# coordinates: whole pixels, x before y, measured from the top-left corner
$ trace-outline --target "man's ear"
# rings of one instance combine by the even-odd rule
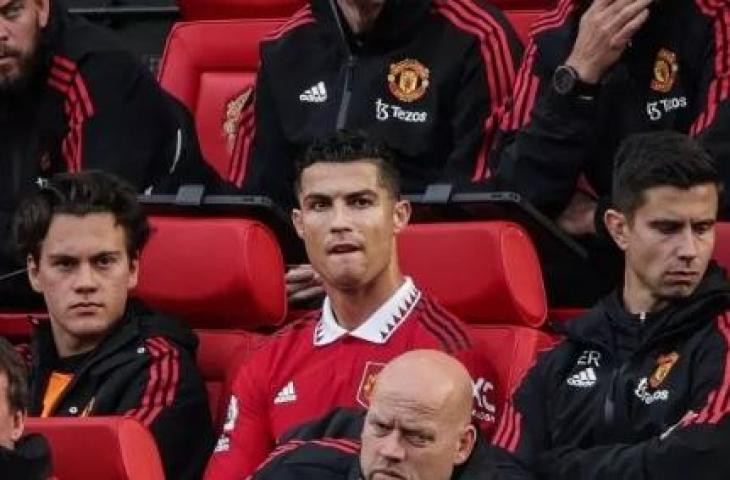
[[[32,0],[35,2],[38,13],[38,25],[41,29],[45,28],[48,24],[49,19],[50,15],[50,0]]]
[[[604,215],[604,223],[609,233],[619,248],[623,251],[625,251],[628,245],[628,229],[629,227],[627,218],[625,214],[614,209],[607,209]]]
[[[294,208],[291,215],[293,225],[299,237],[303,240],[304,230],[302,218],[302,210]]]
[[[42,287],[41,283],[39,279],[39,265],[36,261],[33,256],[29,254],[26,259],[27,274],[31,285],[34,291],[42,294]]]
[[[11,438],[14,443],[18,441],[21,437],[23,433],[24,429],[24,424],[26,416],[26,412],[22,410],[18,410],[13,413],[13,423],[11,433]]]
[[[457,448],[454,459],[454,465],[460,465],[467,461],[472,451],[476,441],[476,427],[470,423],[464,429],[459,438]]]
[[[139,253],[134,258],[129,259],[129,264],[130,274],[128,282],[128,290],[132,290],[137,286],[139,277]]]
[[[405,200],[397,200],[395,203],[393,213],[394,225],[394,229],[395,233],[398,233],[404,229],[408,225],[412,211],[411,205],[409,201]]]

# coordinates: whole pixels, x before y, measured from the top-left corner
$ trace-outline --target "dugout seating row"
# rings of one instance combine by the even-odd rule
[[[284,267],[276,238],[266,227],[254,220],[227,218],[154,217],[152,239],[141,260],[142,279],[136,294],[150,304],[178,315],[195,329],[200,341],[198,364],[205,379],[214,420],[220,426],[232,370],[266,340],[267,335],[251,330],[263,327],[276,328],[286,317],[285,293],[282,278]],[[498,376],[499,404],[514,389],[539,352],[553,343],[554,339],[540,328],[548,315],[537,255],[531,241],[521,227],[508,221],[410,225],[400,236],[398,246],[402,267],[416,282],[469,324],[475,340],[495,364]],[[59,480],[92,478],[156,480],[163,477],[153,441],[147,431],[134,420],[119,418],[87,418],[83,419],[29,419],[27,431],[44,433],[50,441],[56,462],[56,476]],[[730,224],[719,224],[718,229],[718,248],[714,256],[725,266],[730,262],[730,250],[722,240],[730,236]],[[5,333],[8,318],[0,314],[0,335]],[[90,459],[85,454],[92,449],[101,453]],[[433,252],[450,252],[434,256]]]
[[[264,37],[285,23],[286,18],[267,18],[276,13],[287,14],[295,7],[302,4],[302,0],[280,0],[270,4],[268,0],[203,1],[180,2],[184,18],[197,19],[175,24],[168,37],[159,69],[159,80],[162,86],[188,107],[193,114],[202,151],[206,159],[222,177],[235,182],[242,175],[235,167],[231,154],[233,141],[224,130],[224,124],[233,117],[242,122],[239,101],[251,93],[259,63],[259,44]],[[524,43],[532,24],[548,7],[543,0],[524,0],[520,5],[529,1],[539,2],[543,8],[527,10],[513,6],[505,11]],[[208,20],[212,18],[228,18],[224,20]]]

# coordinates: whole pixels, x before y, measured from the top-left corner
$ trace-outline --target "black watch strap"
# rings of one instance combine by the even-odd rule
[[[567,65],[560,65],[555,71],[553,75],[553,87],[557,93],[566,96],[576,96],[593,98],[598,94],[600,88],[599,84],[590,84],[582,80],[574,67]]]

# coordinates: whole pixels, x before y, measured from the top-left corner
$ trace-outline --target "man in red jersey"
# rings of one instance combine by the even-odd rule
[[[474,349],[464,325],[419,289],[399,268],[396,249],[396,235],[407,226],[411,211],[409,203],[399,198],[399,182],[390,151],[383,145],[357,135],[340,133],[310,146],[298,169],[296,189],[300,208],[293,211],[294,224],[305,245],[311,263],[320,276],[327,294],[322,309],[289,326],[253,355],[239,370],[234,381],[227,419],[206,473],[207,480],[245,478],[264,460],[282,434],[303,422],[320,417],[336,407],[367,407],[376,375],[388,361],[406,351],[423,348],[443,350],[461,360],[469,371],[474,382],[474,419],[486,434],[490,436],[495,419],[493,371],[488,361]]]

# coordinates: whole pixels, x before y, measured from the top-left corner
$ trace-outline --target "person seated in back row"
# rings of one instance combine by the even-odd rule
[[[192,119],[186,108],[161,88],[154,77],[111,32],[90,23],[81,17],[67,12],[61,0],[0,0],[0,163],[2,170],[0,177],[0,305],[25,307],[42,301],[31,293],[22,271],[15,277],[2,278],[23,267],[15,261],[9,239],[12,214],[22,196],[33,191],[55,173],[95,169],[111,172],[129,181],[139,194],[145,191],[175,193],[180,184],[197,183],[218,186],[220,179],[202,159]]]
[[[277,334],[240,367],[234,379],[225,425],[206,472],[206,480],[246,478],[265,459],[284,432],[299,424],[320,417],[336,407],[367,407],[374,379],[384,364],[405,351],[420,348],[443,350],[461,360],[470,372],[474,383],[473,416],[488,437],[495,422],[495,375],[489,361],[474,345],[465,326],[402,274],[398,262],[395,237],[407,226],[411,205],[399,197],[399,176],[392,163],[392,152],[383,145],[357,135],[341,133],[311,144],[298,168],[296,188],[300,206],[292,212],[292,219],[314,268],[321,277],[327,294],[321,309],[297,321]]]
[[[45,417],[60,416],[75,417],[109,415],[124,415],[137,419],[149,428],[156,441],[167,479],[199,479],[214,441],[206,390],[195,363],[197,339],[188,328],[172,319],[149,310],[138,302],[129,300],[129,294],[138,282],[140,253],[148,238],[150,229],[132,187],[110,174],[89,171],[75,174],[57,174],[45,186],[22,201],[15,217],[17,243],[27,262],[29,280],[34,289],[44,296],[50,321],[39,323],[26,350],[30,367],[30,415]]]

